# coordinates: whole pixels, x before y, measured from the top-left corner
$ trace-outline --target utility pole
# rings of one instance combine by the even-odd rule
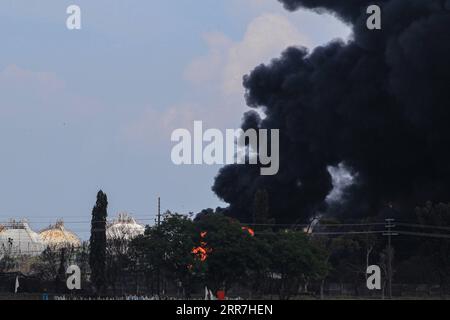
[[[158,203],[157,222],[157,230],[158,238],[160,238],[160,233],[161,215],[161,200],[159,196],[158,198]],[[161,298],[160,293],[161,295],[160,286],[160,262],[158,262],[157,273],[157,294],[159,299]]]
[[[157,223],[158,228],[160,227],[161,219],[161,199],[162,198],[158,197],[158,208]]]
[[[382,235],[389,237],[388,238],[388,264],[387,268],[388,274],[388,291],[389,299],[392,299],[392,277],[393,279],[392,262],[393,255],[392,248],[392,236],[396,236],[399,234],[394,232],[391,230],[397,226],[393,223],[395,223],[395,219],[386,219],[386,224],[385,226],[387,231]]]

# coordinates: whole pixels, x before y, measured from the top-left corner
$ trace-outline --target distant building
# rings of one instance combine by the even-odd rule
[[[81,240],[72,232],[68,230],[64,227],[64,221],[57,221],[55,225],[50,226],[39,233],[41,239],[43,243],[46,247],[60,248],[67,247],[81,247]]]
[[[19,255],[36,256],[42,253],[44,246],[40,237],[36,232],[32,231],[27,222],[23,221],[18,222],[13,220],[10,222],[1,226],[0,227],[0,257],[6,253],[9,253],[13,255]]]
[[[145,227],[142,225],[137,223],[133,217],[127,213],[120,213],[118,218],[111,223],[108,224],[106,232],[107,239],[117,239],[130,240],[136,238],[136,237],[145,233]]]

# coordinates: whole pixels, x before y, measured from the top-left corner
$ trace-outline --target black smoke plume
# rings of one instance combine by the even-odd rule
[[[450,0],[280,0],[289,11],[304,8],[335,15],[353,28],[353,37],[349,42],[335,41],[309,52],[303,48],[288,48],[283,54],[268,65],[260,65],[244,79],[247,103],[252,108],[262,110],[267,117],[260,119],[254,110],[244,116],[244,128],[280,128],[280,173],[272,177],[261,177],[259,168],[252,166],[226,166],[217,177],[213,189],[219,197],[230,204],[228,214],[250,222],[254,195],[259,190],[266,190],[269,195],[270,214],[279,223],[305,221],[313,215],[321,213],[338,214],[348,218],[377,215],[389,206],[406,215],[412,214],[412,208],[428,201],[450,201]],[[342,166],[354,175],[353,184],[343,190],[339,202],[328,201],[333,188],[333,180],[328,168]],[[382,30],[367,30],[367,6],[378,3],[382,10]]]

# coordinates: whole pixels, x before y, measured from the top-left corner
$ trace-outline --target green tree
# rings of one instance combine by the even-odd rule
[[[89,276],[90,272],[89,259],[89,243],[88,241],[84,241],[79,248],[76,248],[75,253],[74,260],[76,265],[80,267],[81,273],[81,284],[82,290],[86,290],[89,286]]]
[[[145,235],[134,239],[131,245],[133,251],[132,255],[137,258],[137,263],[148,277],[154,276],[159,273],[161,279],[163,278],[177,287],[181,288],[180,296],[189,297],[192,291],[196,275],[195,270],[197,270],[195,256],[191,253],[196,244],[194,240],[197,236],[193,221],[187,216],[180,215],[175,213],[167,212],[164,215],[160,225],[147,228]],[[153,282],[158,280],[153,278]]]
[[[0,248],[0,272],[7,272],[15,268],[17,264],[17,258],[13,253],[12,243],[8,243],[7,245],[2,245]],[[2,231],[0,225],[0,232]]]
[[[445,238],[433,237],[423,238],[419,250],[421,258],[423,264],[427,263],[430,268],[429,274],[437,277],[441,290],[441,294],[445,294],[450,284],[450,240]],[[423,207],[416,209],[416,214],[420,224],[427,226],[427,233],[442,233],[443,228],[450,228],[450,204],[441,203],[439,204],[434,204],[430,202]]]
[[[65,292],[66,288],[65,283],[66,276],[65,272],[69,264],[75,261],[77,249],[71,247],[48,246],[31,264],[30,268],[31,272],[30,273],[38,277],[44,282],[51,284],[51,289],[56,293]]]
[[[165,272],[169,274],[171,279],[181,286],[183,292],[183,296],[189,297],[192,291],[196,276],[194,267],[196,262],[192,250],[195,245],[194,240],[197,235],[193,221],[188,217],[168,212],[165,216],[163,222],[159,228],[160,237],[164,243],[164,250],[163,267]]]
[[[301,286],[315,280],[320,280],[324,278],[328,271],[328,266],[326,262],[326,253],[322,250],[320,246],[315,245],[303,232],[289,231],[281,231],[275,234],[272,242],[271,265],[271,270],[280,280],[279,298],[283,300],[287,300],[298,293]]]
[[[128,269],[131,263],[129,251],[129,247],[130,241],[124,233],[121,237],[117,236],[107,239],[106,252],[106,280],[109,286],[112,287],[114,294],[118,293],[117,292],[117,285],[119,284],[123,295],[127,276],[129,274]]]
[[[267,253],[263,252],[264,248],[252,234],[243,228],[239,222],[221,214],[206,214],[196,221],[196,226],[198,233],[198,243],[204,242],[208,252],[207,258],[204,262],[204,278],[206,283],[211,289],[216,290],[220,289],[229,290],[233,285],[238,284],[242,287],[247,287],[252,286],[255,275],[263,273],[266,268],[267,263]]]
[[[97,200],[92,212],[91,230],[89,263],[91,271],[91,282],[93,285],[95,292],[101,294],[105,289],[105,285],[106,281],[105,276],[106,268],[106,230],[107,208],[108,204],[107,195],[100,190],[97,195]]]

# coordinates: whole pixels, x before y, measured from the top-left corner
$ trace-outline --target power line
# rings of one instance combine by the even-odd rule
[[[397,232],[402,235],[408,235],[424,237],[437,238],[439,238],[450,239],[450,235],[440,234],[421,233],[415,232],[401,231]]]
[[[385,232],[383,231],[351,231],[347,232],[312,232],[312,235],[353,235],[370,234],[382,234]]]
[[[315,227],[326,228],[353,227],[374,226],[382,226],[386,224],[382,222],[362,223],[350,223],[322,224],[319,222]],[[41,216],[39,220],[27,219],[18,219],[0,220],[0,224],[7,225],[16,222],[25,222],[31,224],[51,224],[53,220],[61,219],[61,217],[53,216],[46,219]],[[302,228],[302,227],[306,228],[311,226],[311,224],[288,224],[268,223],[264,224],[248,223],[240,223],[241,225],[250,226],[283,227]],[[395,224],[398,226],[417,228],[432,229],[450,231],[450,227],[418,224],[401,222]],[[158,214],[150,213],[144,216],[132,215],[136,220],[142,222],[154,222],[157,217],[158,219]],[[64,224],[89,224],[93,221],[87,219],[85,220],[68,220],[64,219]],[[83,217],[81,216],[69,216],[70,218],[77,217]],[[150,216],[155,218],[147,218]]]
[[[5,224],[20,223],[24,222],[30,224],[45,224],[52,223],[51,221],[47,220],[46,221],[40,220],[31,220],[25,219],[27,220],[16,220],[15,222],[10,220],[8,221],[0,221],[0,224]],[[66,224],[84,224],[89,223],[89,224],[93,221],[89,220],[85,220],[81,221],[81,220],[76,221],[64,220],[63,222]],[[147,219],[135,218],[135,220],[140,221],[154,221],[154,219]],[[109,222],[114,222],[114,218],[113,220],[109,220]],[[95,224],[98,221],[94,221]]]
[[[402,226],[417,228],[423,228],[432,229],[441,230],[450,231],[450,227],[439,226],[425,225],[418,224],[402,223],[397,223],[397,225]]]
[[[346,224],[321,224],[319,223],[318,227],[337,227],[354,226],[382,226],[386,224],[384,223],[379,223],[373,222],[375,223],[364,223]]]

